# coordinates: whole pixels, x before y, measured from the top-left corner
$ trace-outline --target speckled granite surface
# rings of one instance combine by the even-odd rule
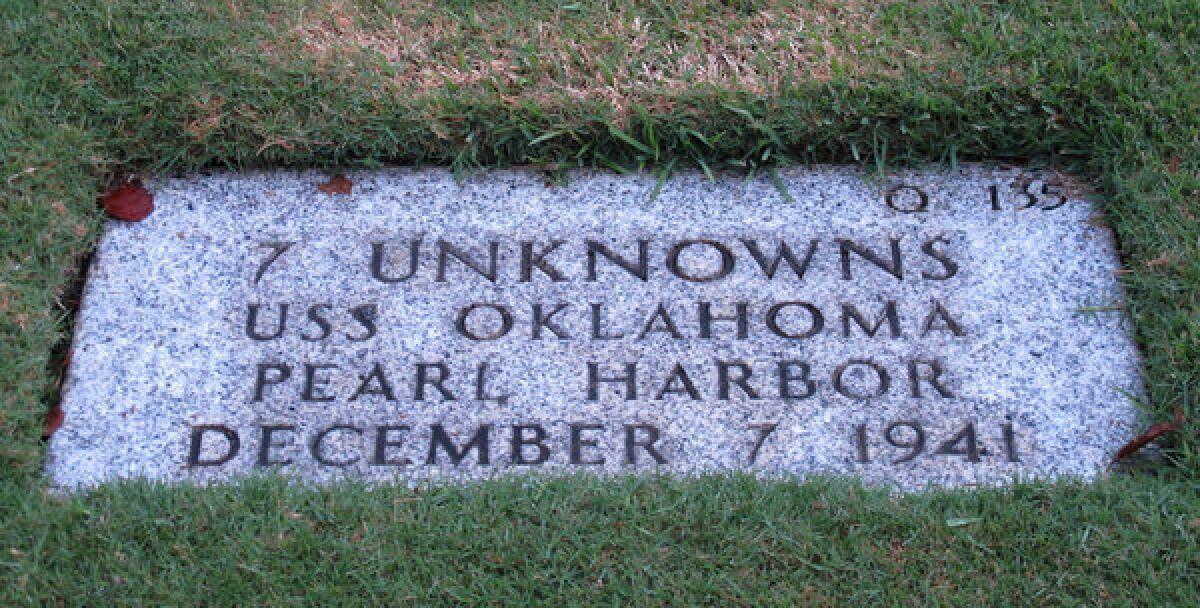
[[[1054,176],[977,165],[866,181],[856,169],[825,167],[781,171],[791,202],[768,180],[675,175],[652,200],[655,177],[576,172],[565,185],[550,186],[535,172],[489,172],[458,183],[449,172],[399,169],[353,173],[354,194],[330,197],[314,187],[326,177],[310,171],[199,175],[150,184],[158,210],[142,224],[109,223],[90,271],[65,388],[65,424],[52,439],[48,472],[56,484],[71,489],[125,476],[207,483],[270,468],[313,481],[350,477],[411,483],[428,478],[471,478],[513,472],[754,470],[769,475],[841,474],[906,488],[1003,482],[1017,477],[1095,476],[1131,433],[1137,415],[1131,397],[1141,393],[1138,358],[1121,306],[1112,236],[1092,219],[1093,209]]]

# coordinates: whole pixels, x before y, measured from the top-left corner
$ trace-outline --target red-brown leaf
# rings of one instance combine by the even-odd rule
[[[1183,425],[1183,419],[1182,408],[1176,408],[1173,422],[1159,423],[1153,425],[1143,433],[1130,441],[1120,448],[1114,457],[1113,462],[1119,461],[1136,453],[1147,445],[1165,434],[1179,431]]]
[[[44,422],[42,436],[43,440],[47,439],[56,431],[61,427],[66,416],[60,406],[57,404],[50,408],[45,417]]]
[[[101,199],[102,206],[109,215],[117,219],[133,222],[141,221],[150,215],[154,208],[152,194],[144,188],[140,182],[133,180],[107,192]]]
[[[337,194],[347,195],[351,194],[353,183],[343,175],[337,174],[331,178],[328,182],[316,185],[321,192],[332,195]]]

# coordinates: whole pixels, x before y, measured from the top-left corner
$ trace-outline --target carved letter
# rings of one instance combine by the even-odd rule
[[[731,251],[722,243],[711,240],[699,239],[701,240],[687,240],[675,243],[667,252],[666,265],[669,271],[677,277],[690,282],[709,282],[718,280],[730,274],[735,269],[735,258]],[[684,250],[695,245],[702,245],[712,248],[720,255],[720,268],[706,275],[695,275],[685,272],[679,263],[679,258]]]
[[[685,394],[694,400],[700,400],[701,398],[693,383],[689,377],[686,371],[681,364],[676,364],[670,373],[667,380],[656,397],[657,400],[662,400],[666,394]],[[677,380],[681,384],[681,387],[673,387]]]
[[[291,458],[281,461],[275,461],[270,458],[270,449],[277,447],[286,447],[288,443],[276,443],[273,436],[277,432],[294,432],[296,427],[289,425],[265,425],[260,427],[261,431],[261,441],[259,446],[258,455],[255,466],[263,466],[284,465],[292,463]]]
[[[368,375],[363,376],[359,386],[349,399],[350,402],[358,399],[364,395],[378,395],[383,396],[386,401],[394,401],[395,397],[391,386],[380,363],[376,362]],[[376,387],[371,387],[372,381],[379,385]]]
[[[596,254],[598,253],[640,280],[647,281],[649,276],[648,249],[649,240],[638,240],[638,260],[636,264],[615,253],[604,244],[591,240],[586,240],[587,250],[587,281],[597,281],[596,262]]]
[[[249,304],[245,331],[250,338],[257,341],[265,341],[279,338],[285,331],[288,306],[285,302],[278,305],[278,322],[273,334],[267,334],[259,333],[257,326],[257,321],[260,305],[258,304]]]
[[[788,301],[773,305],[766,314],[766,324],[771,331],[780,337],[792,339],[804,339],[815,335],[823,329],[823,316],[819,309],[807,302],[797,301]],[[779,314],[790,307],[800,307],[807,311],[810,317],[809,327],[804,332],[788,332],[779,326]]]
[[[837,367],[833,375],[833,382],[835,390],[845,396],[857,399],[866,399],[880,396],[886,393],[890,386],[890,378],[886,370],[878,364],[870,360],[864,359],[853,359]],[[865,393],[852,392],[844,383],[844,375],[851,366],[867,367],[876,373],[876,385],[875,390]]]
[[[398,425],[394,426],[380,426],[376,428],[376,438],[373,458],[370,464],[377,466],[407,466],[412,464],[412,460],[406,457],[401,460],[392,460],[387,457],[387,449],[393,447],[403,447],[403,440],[393,441],[388,436],[390,432],[395,431],[407,432],[410,431],[410,427],[406,425]]]
[[[498,277],[499,243],[495,241],[489,241],[489,257],[487,267],[472,258],[465,252],[453,245],[443,240],[439,239],[437,243],[439,248],[436,281],[441,282],[446,282],[446,268],[448,259],[452,257],[468,268],[492,282],[496,282]]]
[[[934,248],[934,245],[938,243],[949,243],[942,235],[938,235],[922,244],[921,251],[930,257],[938,261],[943,266],[943,271],[940,275],[924,271],[922,273],[922,277],[929,280],[946,280],[953,277],[957,274],[959,267],[947,254]]]
[[[375,321],[377,314],[377,307],[374,303],[361,305],[350,310],[351,317],[360,324],[366,331],[365,335],[358,336],[346,335],[349,340],[355,342],[365,341],[375,336],[377,332]]]
[[[414,399],[418,401],[425,401],[425,388],[427,385],[437,389],[445,401],[451,401],[455,400],[453,394],[444,387],[443,384],[449,374],[449,367],[443,362],[435,363],[418,363],[416,367],[415,393]],[[436,378],[429,378],[428,374],[429,370],[436,370],[438,373]]]
[[[752,375],[752,368],[744,362],[733,362],[717,361],[718,375],[718,397],[723,400],[730,400],[730,385],[737,385],[749,399],[760,399],[759,395],[749,384],[749,379]],[[731,377],[729,371],[735,367],[738,371],[738,375]]]
[[[604,464],[605,461],[603,457],[594,460],[584,459],[582,452],[584,447],[594,448],[598,446],[598,441],[593,438],[583,438],[583,431],[603,430],[603,425],[597,424],[569,424],[569,432],[570,436],[569,447],[569,464],[576,465],[595,465]]]
[[[772,280],[780,265],[781,261],[786,261],[796,276],[798,280],[802,280],[819,245],[818,239],[812,239],[802,261],[798,261],[787,244],[781,242],[773,259],[768,261],[765,255],[759,248],[757,241],[743,238],[742,242],[769,280]]]
[[[532,270],[536,267],[553,281],[557,282],[566,281],[566,277],[558,270],[545,261],[546,257],[566,242],[561,240],[553,240],[549,246],[543,249],[535,255],[533,249],[534,242],[528,241],[521,241],[520,282],[530,282],[532,278]]]
[[[847,338],[851,337],[851,320],[869,337],[874,338],[886,320],[892,338],[903,337],[895,301],[890,300],[885,302],[883,310],[873,324],[868,323],[854,305],[847,303],[842,303],[842,317],[843,337]]]
[[[317,394],[321,388],[327,386],[329,382],[329,378],[318,378],[317,373],[322,370],[331,369],[337,369],[337,366],[332,364],[310,364],[306,363],[304,366],[305,370],[305,381],[302,392],[301,401],[326,402],[334,401],[335,397],[330,395]]]
[[[816,391],[816,382],[810,379],[811,366],[807,363],[800,361],[782,361],[778,363],[779,391],[780,398],[785,400],[810,398]],[[799,381],[803,383],[804,393],[793,393],[791,387],[792,381]],[[800,374],[796,375],[791,372],[793,367],[799,368]]]
[[[563,328],[553,321],[553,317],[569,306],[565,303],[558,303],[548,314],[544,313],[541,304],[533,304],[532,311],[532,339],[540,339],[542,335],[542,327],[546,328],[559,339],[570,339],[569,335]]]
[[[341,467],[352,465],[361,458],[357,455],[350,459],[341,461],[332,460],[325,458],[322,452],[322,445],[326,437],[333,432],[342,431],[351,432],[361,436],[363,431],[360,428],[348,425],[335,425],[323,430],[314,436],[310,445],[310,451],[313,458],[318,464],[326,466]]]
[[[683,337],[664,305],[660,303],[656,310],[646,322],[642,331],[638,336],[639,340],[645,339],[646,335],[650,333],[664,333],[669,335],[675,339],[682,339]]]
[[[588,362],[587,366],[588,372],[588,401],[595,401],[599,400],[599,383],[624,384],[625,400],[635,400],[637,391],[636,378],[636,363],[625,363],[625,375],[612,377],[599,377],[599,365],[594,362]]]
[[[329,304],[314,304],[307,309],[307,318],[320,328],[320,334],[314,337],[306,333],[301,333],[301,338],[306,341],[319,341],[328,338],[332,331],[332,326],[328,320],[322,313],[333,307]]]
[[[236,456],[240,448],[240,440],[237,432],[224,425],[197,425],[192,427],[190,438],[189,451],[187,463],[187,467],[216,466],[224,464]],[[205,433],[220,433],[225,437],[227,444],[225,453],[214,458],[202,459],[201,455]]]
[[[278,363],[266,363],[262,364],[258,364],[254,392],[254,401],[263,401],[265,386],[279,384],[287,380],[291,374],[291,366]],[[274,378],[267,378],[267,372],[272,369],[278,373]]]
[[[909,360],[908,365],[908,371],[910,386],[910,395],[915,398],[923,397],[921,390],[922,375],[920,370],[925,367],[931,372],[925,380],[944,398],[954,398],[954,394],[942,384],[941,377],[945,370],[938,361],[926,360]]]
[[[455,323],[457,331],[462,335],[470,339],[480,341],[497,339],[507,335],[513,326],[513,318],[510,312],[502,305],[487,303],[473,303],[460,310]],[[496,329],[489,333],[483,334],[478,334],[468,326],[468,319],[472,312],[481,308],[492,309],[499,314],[500,324]]]
[[[372,256],[370,266],[370,271],[373,278],[384,283],[395,283],[407,280],[415,274],[418,266],[420,244],[422,240],[418,239],[409,242],[409,268],[405,274],[393,277],[385,275],[383,268],[386,255],[383,242],[372,242]]]
[[[657,427],[647,424],[639,424],[635,425],[625,425],[625,464],[637,464],[637,447],[641,448],[647,452],[657,464],[666,464],[666,460],[653,445],[660,439],[660,432]],[[637,436],[639,431],[644,431],[646,436],[639,440]]]
[[[964,333],[959,323],[954,319],[950,315],[940,302],[934,300],[932,309],[922,324],[921,335],[923,337],[932,331],[949,331],[956,336],[963,336]],[[934,323],[941,319],[941,326],[935,327]]]
[[[886,261],[883,257],[866,247],[847,239],[836,239],[840,246],[840,256],[843,279],[848,280],[854,279],[851,271],[850,254],[852,252],[876,266],[884,270],[898,279],[903,279],[902,255],[899,244],[900,238],[889,238],[891,261]]]
[[[438,464],[437,454],[439,446],[447,454],[453,466],[458,466],[471,450],[477,450],[477,464],[482,465],[490,465],[489,454],[489,431],[493,425],[487,424],[481,425],[471,439],[461,449],[456,447],[441,424],[433,424],[432,433],[426,464]]]
[[[735,302],[735,315],[713,315],[711,308],[711,303],[706,301],[698,302],[699,332],[699,337],[703,339],[712,339],[712,322],[717,321],[736,321],[737,339],[747,339],[749,331],[749,327],[747,311],[748,307],[748,302]]]
[[[541,465],[547,461],[550,453],[549,449],[543,442],[546,438],[547,434],[544,428],[536,423],[529,425],[516,425],[512,427],[511,446],[512,463],[518,465]],[[524,449],[528,445],[536,448],[537,456],[531,459],[525,458]],[[534,436],[529,438],[525,437],[525,431],[532,431]]]
[[[625,334],[607,334],[603,325],[603,303],[591,303],[591,320],[592,332],[591,337],[595,340],[611,340],[623,338]]]

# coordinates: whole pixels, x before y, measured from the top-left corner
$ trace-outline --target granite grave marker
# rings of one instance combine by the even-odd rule
[[[510,472],[611,472],[751,470],[765,474],[844,474],[906,488],[1003,482],[1013,479],[1096,475],[1133,431],[1139,362],[1122,309],[1113,237],[1060,176],[1012,168],[968,166],[871,180],[849,168],[787,169],[778,174],[790,198],[770,179],[675,175],[658,188],[655,177],[580,173],[553,187],[531,172],[490,172],[458,182],[448,171],[389,170],[351,174],[353,194],[333,197],[314,187],[324,176],[309,172],[199,175],[153,182],[157,212],[140,224],[109,222],[89,272],[64,393],[65,424],[52,438],[48,470],[55,484],[75,488],[126,476],[206,483],[270,469],[317,482],[344,477],[411,482],[429,478],[472,478]]]

